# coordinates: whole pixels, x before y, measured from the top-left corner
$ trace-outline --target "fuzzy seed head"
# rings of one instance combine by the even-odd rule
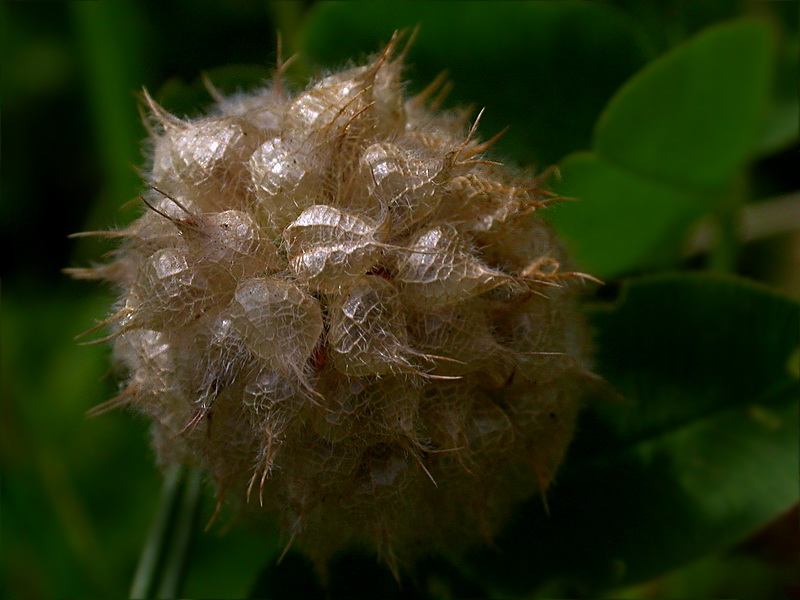
[[[464,115],[436,112],[425,104],[432,90],[405,100],[396,37],[373,62],[323,78],[292,98],[278,82],[257,92],[218,100],[207,116],[191,120],[173,117],[147,96],[152,161],[146,174],[145,213],[128,228],[107,235],[124,239],[111,264],[75,271],[79,277],[111,280],[122,292],[111,322],[115,359],[124,372],[121,395],[106,406],[130,404],[151,419],[154,444],[162,463],[180,462],[202,467],[213,481],[218,494],[240,511],[273,514],[289,537],[322,567],[333,554],[355,544],[375,550],[393,570],[427,552],[457,550],[496,533],[515,502],[546,490],[565,452],[588,375],[583,326],[573,304],[581,275],[570,272],[562,248],[538,213],[551,199],[539,179],[520,175],[482,157],[490,143],[479,143]]]

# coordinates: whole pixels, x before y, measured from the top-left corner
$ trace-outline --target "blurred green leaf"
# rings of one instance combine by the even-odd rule
[[[798,575],[791,567],[784,569],[770,565],[758,559],[742,553],[723,552],[704,557],[657,580],[622,589],[611,590],[597,597],[613,600],[652,598],[792,598],[791,591],[797,587]],[[793,529],[797,529],[796,519]]]
[[[677,265],[683,245],[692,225],[701,217],[716,210],[736,196],[731,193],[735,172],[755,150],[768,94],[770,66],[770,31],[759,21],[735,21],[709,30],[650,64],[626,84],[610,102],[596,126],[593,154],[579,153],[568,156],[562,163],[562,181],[554,187],[559,194],[581,200],[578,204],[562,204],[547,213],[582,268],[605,279],[650,268]]]
[[[760,399],[780,401],[784,393],[798,384],[798,375],[790,370],[789,358],[800,349],[800,306],[790,299],[758,285],[740,279],[699,275],[677,274],[644,278],[625,284],[621,299],[613,308],[595,307],[591,313],[599,349],[598,368],[623,394],[638,403],[633,411],[610,405],[600,405],[596,409],[622,444],[657,435],[661,429],[669,429],[735,406],[749,406]],[[683,397],[690,390],[695,397]]]
[[[126,571],[138,553],[139,533],[150,516],[156,473],[147,454],[144,423],[132,422],[122,414],[94,420],[86,419],[85,410],[113,395],[114,386],[108,376],[108,348],[101,346],[77,348],[73,336],[92,325],[110,303],[106,294],[77,295],[77,283],[54,288],[29,284],[26,288],[6,286],[2,314],[2,371],[13,375],[3,381],[3,395],[8,398],[0,414],[0,436],[3,453],[3,503],[8,547],[15,548],[14,561],[0,569],[0,575],[11,581],[12,596],[21,598],[74,597],[106,597],[124,594],[130,574]],[[121,477],[108,477],[107,473],[123,473]],[[16,576],[18,570],[27,575]]]
[[[758,149],[760,154],[767,155],[797,142],[800,129],[800,94],[798,94],[798,73],[800,73],[800,33],[798,33],[798,20],[795,13],[794,22],[790,24],[792,31],[787,31],[781,41],[776,68],[774,91],[772,95],[772,104],[765,120],[762,134]]]
[[[609,308],[595,310],[593,320],[597,335],[599,370],[633,405],[603,404],[583,414],[576,442],[549,498],[552,515],[545,515],[536,498],[521,509],[517,520],[499,537],[498,551],[484,550],[473,553],[467,563],[469,572],[479,580],[507,593],[529,592],[552,578],[563,578],[580,594],[649,579],[709,552],[730,546],[763,526],[798,501],[798,402],[800,382],[788,369],[788,358],[797,350],[800,308],[795,302],[760,287],[737,280],[696,276],[675,275],[642,279],[625,285],[621,301]]]
[[[143,36],[135,33],[146,30],[139,7],[128,0],[117,0],[113,2],[79,2],[70,4],[72,18],[81,52],[88,99],[104,173],[103,192],[94,206],[87,223],[89,229],[101,227],[106,219],[120,204],[135,197],[142,184],[133,167],[140,162],[138,147],[144,132],[137,113],[134,95],[144,81]]]
[[[741,20],[713,27],[653,62],[626,84],[610,102],[597,125],[593,149],[604,159],[634,172],[677,185],[692,188],[713,188],[727,182],[753,151],[762,127],[770,83],[772,56],[771,31],[761,21]]]
[[[555,191],[564,196],[579,199],[578,203],[564,202],[555,205],[546,212],[547,219],[555,226],[580,268],[601,278],[609,278],[647,267],[655,267],[672,264],[681,253],[684,236],[689,226],[710,208],[708,203],[701,195],[637,175],[606,162],[593,153],[576,153],[568,157],[561,165],[561,181],[555,185]]]
[[[299,37],[298,50],[313,63],[332,68],[380,50],[397,28],[421,26],[408,60],[415,90],[422,88],[442,70],[448,70],[454,83],[453,97],[457,103],[489,107],[482,120],[482,130],[494,133],[509,124],[513,126],[496,147],[499,154],[507,154],[524,163],[549,164],[577,149],[588,149],[595,120],[614,91],[645,62],[641,35],[635,23],[611,6],[585,2],[448,2],[321,2],[314,5]]]
[[[623,10],[632,16],[647,33],[650,40],[659,50],[666,50],[680,43],[692,35],[716,23],[732,19],[746,11],[746,5],[752,0],[705,0],[701,2],[687,2],[683,0],[662,0],[658,2],[643,2],[639,0],[603,0]]]

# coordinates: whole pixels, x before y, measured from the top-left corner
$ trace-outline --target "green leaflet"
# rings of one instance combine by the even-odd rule
[[[562,178],[557,188],[559,194],[580,201],[559,203],[546,211],[545,215],[556,228],[569,248],[576,263],[586,272],[602,278],[610,278],[623,273],[634,272],[645,267],[659,267],[672,264],[680,252],[687,228],[708,210],[709,202],[701,194],[672,186],[638,175],[607,162],[593,153],[575,153],[566,158],[561,165]]]
[[[549,497],[551,515],[544,514],[539,499],[529,502],[498,542],[499,551],[476,551],[467,562],[467,572],[480,582],[510,593],[530,592],[551,579],[561,579],[585,593],[651,578],[707,553],[730,546],[759,529],[798,500],[797,469],[798,443],[797,426],[800,385],[787,363],[799,345],[800,309],[795,302],[757,286],[734,279],[673,275],[636,280],[624,286],[622,299],[610,308],[596,308],[591,319],[597,334],[599,371],[619,390],[627,402],[597,404],[582,418],[577,439]]]
[[[763,22],[742,20],[713,27],[649,65],[626,84],[610,102],[597,124],[594,141],[594,151],[608,161],[634,172],[691,189],[715,188],[726,183],[749,156],[758,139],[766,105],[772,59],[770,31]]]
[[[609,278],[650,268],[676,264],[691,226],[731,197],[736,174],[755,149],[763,123],[770,82],[771,58],[771,32],[761,21],[741,20],[713,27],[653,62],[624,85],[607,106],[595,129],[594,154],[572,154],[563,161],[562,180],[555,188],[558,193],[580,200],[575,203],[564,203],[548,213],[560,234],[566,239],[580,267],[597,276]]]

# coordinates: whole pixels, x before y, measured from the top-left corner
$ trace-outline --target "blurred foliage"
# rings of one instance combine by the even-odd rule
[[[798,406],[800,383],[786,368],[788,358],[797,347],[800,309],[793,301],[735,279],[679,274],[644,277],[626,283],[616,306],[596,306],[589,312],[597,332],[598,368],[630,404],[604,403],[583,417],[582,428],[549,500],[553,513],[548,516],[537,501],[521,510],[520,518],[496,542],[506,553],[479,551],[467,562],[481,580],[486,576],[498,588],[517,592],[534,590],[537,585],[557,577],[584,596],[618,585],[646,580],[712,551],[728,548],[797,502]],[[730,327],[731,321],[750,325],[743,328]],[[750,349],[759,348],[764,353],[754,357]]]
[[[399,589],[372,557],[342,557],[328,589],[332,597],[503,598],[603,595],[628,598],[711,596],[800,597],[800,583],[794,575],[800,538],[796,516],[771,523],[798,502],[797,429],[800,237],[797,232],[742,244],[737,233],[751,208],[800,191],[798,160],[798,5],[794,2],[735,0],[488,2],[319,2],[102,0],[97,2],[4,2],[3,81],[2,241],[4,248],[2,324],[2,404],[0,416],[2,548],[0,595],[17,598],[125,596],[158,507],[161,476],[154,464],[145,422],[122,412],[87,421],[82,413],[115,393],[106,346],[76,347],[72,338],[101,317],[112,299],[109,291],[64,279],[59,269],[100,259],[111,248],[96,241],[69,242],[66,234],[128,222],[137,210],[117,208],[138,196],[141,127],[135,98],[142,85],[178,114],[198,114],[209,100],[200,79],[203,72],[224,92],[250,88],[269,76],[276,58],[276,31],[281,29],[286,53],[302,53],[290,74],[295,82],[376,52],[395,29],[422,25],[409,57],[409,91],[415,92],[446,68],[455,85],[447,104],[487,106],[480,128],[485,138],[510,125],[495,151],[502,161],[539,168],[559,163],[558,193],[578,199],[547,212],[583,270],[604,277],[608,284],[586,298],[597,340],[599,368],[626,400],[596,402],[584,413],[576,442],[543,512],[539,499],[520,508],[520,517],[492,548],[457,559],[429,559]],[[325,597],[305,559],[292,553],[276,565],[282,546],[275,534],[241,526],[225,513],[207,534],[200,531],[215,507],[206,493],[199,511],[181,595],[185,597]],[[701,224],[717,232],[704,247],[690,246]]]
[[[735,175],[753,152],[765,110],[772,61],[769,30],[757,21],[746,21],[718,27],[655,61],[630,80],[613,98],[597,123],[592,153],[575,153],[563,160],[563,183],[556,189],[565,196],[580,198],[585,202],[561,204],[553,211],[556,227],[571,246],[580,265],[599,277],[610,277],[648,267],[675,264],[692,225],[735,195]],[[606,225],[600,230],[595,224],[602,219]],[[614,243],[625,238],[626,244]],[[749,82],[743,90],[741,81]]]

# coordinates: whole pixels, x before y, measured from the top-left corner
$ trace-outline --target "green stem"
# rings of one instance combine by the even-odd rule
[[[188,475],[174,522],[174,528],[172,532],[170,550],[164,562],[164,567],[157,593],[155,598],[177,598],[180,594],[186,568],[188,553],[198,511],[202,482],[202,475],[196,470],[191,470]]]
[[[178,495],[184,478],[185,468],[179,465],[172,465],[166,473],[159,502],[159,508],[148,535],[133,580],[130,592],[130,599],[147,599],[154,589],[156,578],[160,569],[163,554],[168,541],[177,502]]]

